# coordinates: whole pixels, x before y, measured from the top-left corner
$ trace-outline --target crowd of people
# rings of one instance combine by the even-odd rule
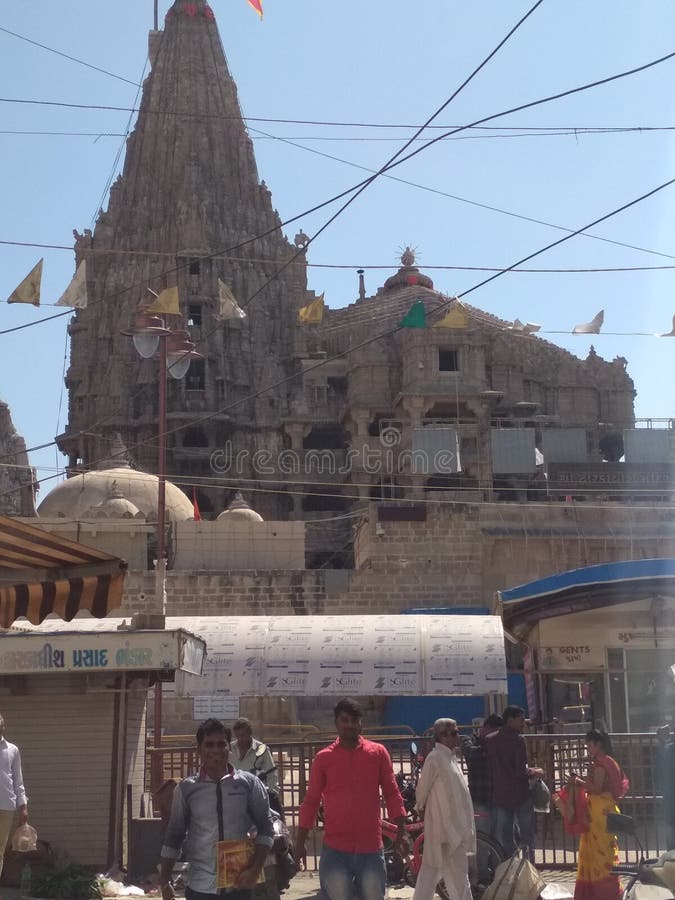
[[[431,900],[441,879],[453,900],[471,900],[470,864],[476,845],[476,817],[509,856],[520,846],[534,859],[534,806],[531,784],[545,773],[528,762],[523,709],[509,705],[500,716],[490,715],[474,736],[462,739],[455,719],[439,718],[430,729],[434,747],[425,757],[416,788],[416,811],[424,823],[424,849],[413,900]],[[229,842],[247,842],[247,855],[225,895],[231,900],[249,900],[275,839],[270,798],[278,789],[277,771],[269,748],[253,737],[251,722],[243,718],[234,723],[234,742],[229,728],[218,719],[207,719],[196,732],[200,769],[177,784],[161,853],[160,878],[162,900],[175,900],[172,872],[179,856],[189,863],[185,900],[213,900],[222,894],[218,848]],[[334,708],[336,740],[313,757],[307,790],[300,808],[295,850],[298,861],[305,861],[307,838],[322,810],[323,838],[319,868],[320,884],[325,900],[385,900],[386,876],[381,827],[381,799],[385,802],[389,820],[397,825],[397,844],[401,854],[408,854],[408,816],[386,747],[361,735],[363,714],[357,702],[343,698]],[[619,900],[620,880],[610,871],[618,860],[618,841],[607,827],[607,815],[619,811],[618,805],[628,789],[628,781],[605,733],[593,730],[586,735],[588,770],[586,774],[566,773],[568,790],[583,790],[588,825],[580,837],[575,900]],[[28,805],[18,748],[4,737],[4,720],[0,714],[0,872],[15,815],[22,825],[28,821]],[[660,745],[656,778],[663,797],[668,849],[675,849],[675,741],[669,725],[658,732]],[[463,773],[459,760],[464,755],[468,778]]]
[[[482,819],[481,828],[496,838],[508,856],[521,846],[533,860],[535,823],[532,783],[544,775],[541,769],[528,763],[524,710],[509,705],[501,716],[489,716],[474,737],[462,739],[456,721],[447,717],[437,720],[431,730],[433,748],[425,757],[416,789],[416,810],[424,822],[424,849],[413,900],[431,900],[441,879],[453,900],[471,900],[470,863],[475,850],[476,818]],[[385,900],[386,872],[381,830],[381,800],[386,804],[388,820],[397,824],[397,846],[404,856],[409,850],[406,825],[409,821],[387,748],[362,736],[362,710],[354,700],[342,699],[334,709],[336,740],[313,757],[307,790],[300,808],[295,850],[298,861],[305,860],[307,839],[320,811],[323,829],[319,873],[321,890],[326,900]],[[258,835],[250,866],[241,873],[235,890],[228,893],[232,900],[246,900],[263,864],[270,833],[262,791],[254,789],[256,776],[237,772],[237,764],[256,766],[258,745],[246,720],[235,723],[236,742],[230,748],[229,733],[223,724],[210,719],[197,734],[203,769],[183,782],[177,792],[162,855],[163,900],[174,900],[169,875],[178,850],[185,839],[186,856],[196,871],[188,873],[186,900],[214,900],[216,871],[212,847],[222,835],[211,798],[212,782],[223,785],[223,804],[234,804],[226,836],[245,836],[243,809],[247,804]],[[612,754],[607,734],[591,730],[587,735],[588,774],[567,773],[569,786],[583,788],[588,802],[589,828],[580,838],[575,900],[615,900],[620,894],[619,881],[610,871],[617,858],[617,838],[607,831],[607,813],[615,810],[627,787],[627,778]],[[672,735],[663,735],[660,774],[672,847],[675,756]],[[211,814],[199,812],[204,797]],[[466,760],[467,778],[461,767],[461,755]]]

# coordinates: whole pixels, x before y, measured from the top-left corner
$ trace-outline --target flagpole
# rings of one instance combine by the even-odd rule
[[[154,0],[154,30],[157,31],[158,29],[158,0]]]

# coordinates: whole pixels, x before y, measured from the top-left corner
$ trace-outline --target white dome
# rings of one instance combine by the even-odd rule
[[[157,520],[158,476],[123,467],[97,471],[86,472],[68,479],[55,487],[38,506],[38,515],[44,518],[70,518],[75,519],[95,515],[92,511],[97,507],[107,517],[136,515],[140,512],[147,517]],[[193,518],[194,512],[192,503],[182,491],[170,482],[166,482],[166,503],[167,517],[175,522]],[[116,496],[110,496],[114,485],[117,491]],[[109,509],[118,511],[109,514]]]
[[[231,520],[246,521],[258,523],[264,521],[263,517],[250,507],[250,506],[244,499],[240,492],[236,492],[233,499],[226,509],[217,516],[218,521],[227,520]]]

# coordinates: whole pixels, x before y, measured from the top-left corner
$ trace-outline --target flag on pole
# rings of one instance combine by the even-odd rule
[[[263,17],[263,13],[262,0],[248,0],[250,5],[259,15],[262,20]]]
[[[193,517],[194,521],[201,521],[202,517],[199,508],[197,498],[196,489],[193,485]]]
[[[423,301],[417,299],[399,324],[400,328],[426,328],[426,313]]]
[[[436,328],[463,329],[468,327],[469,323],[469,317],[466,310],[461,303],[455,302],[451,309],[439,320],[431,327]]]
[[[83,260],[78,267],[74,276],[66,290],[56,304],[58,306],[67,306],[79,309],[83,309],[87,307],[88,303],[86,280],[86,261]]]
[[[220,279],[218,279],[219,297],[219,314],[222,319],[228,320],[237,319],[241,320],[246,318],[246,313],[238,305],[229,287]]]
[[[673,316],[673,323],[671,331],[667,333],[663,333],[656,336],[663,337],[675,337],[675,316]]]
[[[307,305],[298,310],[298,319],[300,323],[307,324],[319,324],[323,321],[324,307],[324,292],[321,295]]]
[[[40,306],[40,297],[41,281],[43,265],[43,259],[40,260],[29,273],[14,290],[7,300],[8,303],[22,303],[31,304],[36,306]]]
[[[515,332],[526,334],[532,334],[539,331],[541,329],[541,325],[527,322],[525,324],[516,318],[509,327],[509,329]]]
[[[160,313],[172,315],[180,315],[178,289],[176,286],[162,290],[155,300],[147,307],[146,311],[150,313]]]
[[[599,334],[604,320],[604,310],[602,310],[589,322],[580,324],[575,326],[572,332],[573,335],[586,334]]]

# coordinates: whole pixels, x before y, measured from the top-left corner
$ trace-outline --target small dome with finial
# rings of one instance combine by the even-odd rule
[[[432,279],[421,273],[415,265],[416,259],[415,250],[407,245],[400,256],[401,267],[396,274],[388,278],[385,282],[384,289],[389,290],[403,286],[419,286],[433,290],[433,283]]]
[[[219,520],[243,520],[256,523],[264,521],[261,515],[254,510],[244,499],[241,492],[237,491],[229,505],[217,518]]]

